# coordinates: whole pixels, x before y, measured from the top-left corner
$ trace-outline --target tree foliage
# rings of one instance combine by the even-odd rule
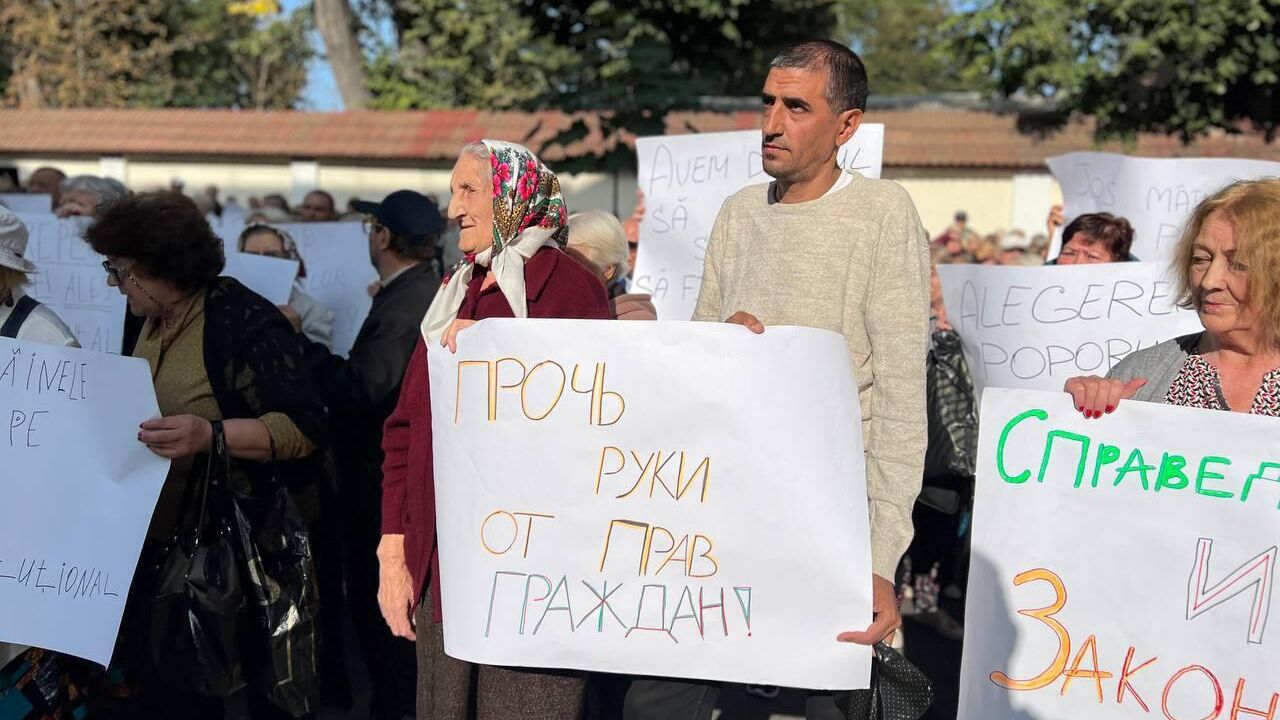
[[[1163,0],[984,0],[956,19],[951,28],[952,45],[969,65],[971,74],[987,81],[1001,94],[1046,101],[1046,109],[1023,112],[1023,128],[1059,128],[1076,115],[1094,116],[1099,138],[1128,138],[1145,131],[1179,135],[1184,142],[1218,128],[1233,133],[1252,126],[1273,140],[1280,117],[1280,0],[1198,0],[1192,3]]]
[[[782,47],[802,40],[835,35],[835,0],[552,0],[392,0],[388,3],[366,0],[363,9],[390,17],[397,32],[398,46],[378,48],[370,64],[370,85],[377,107],[472,107],[491,109],[609,110],[602,120],[606,137],[624,130],[636,134],[662,133],[667,112],[700,106],[707,96],[756,96],[771,58]],[[581,126],[564,138],[565,142],[586,130]],[[629,156],[624,150],[614,160]]]
[[[530,14],[512,0],[397,0],[382,10],[394,19],[397,45],[377,44],[367,70],[374,107],[390,109],[477,107],[492,110],[528,107],[551,90],[560,71],[575,60],[566,48],[558,46],[551,39],[536,36]]]
[[[174,55],[192,41],[169,38],[165,21],[169,4],[163,0],[33,0],[29,2],[7,2],[0,11],[0,30],[6,38],[12,67],[6,94],[24,107],[143,106],[161,105],[174,91],[175,79],[168,70]]]
[[[835,5],[829,0],[632,0],[626,3],[579,0],[540,3],[541,10],[533,17],[538,35],[553,37],[558,45],[569,48],[577,61],[558,75],[558,84],[540,98],[541,103],[569,111],[608,109],[601,121],[606,138],[625,132],[638,135],[661,134],[665,129],[665,116],[672,111],[705,107],[706,99],[719,96],[758,97],[771,58],[784,47],[804,40],[832,37],[835,29]],[[630,151],[619,145],[605,160],[606,165],[619,165],[632,162]]]
[[[839,36],[859,53],[867,66],[872,94],[913,94],[976,89],[981,85],[964,72],[941,31],[953,15],[951,3],[946,0],[842,0],[839,4]]]
[[[310,16],[296,13],[287,19],[261,19],[228,12],[228,0],[26,0],[0,5],[0,60],[7,68],[0,71],[6,101],[24,107],[223,107],[278,108],[295,106],[305,83],[305,65],[312,53],[307,35]]]

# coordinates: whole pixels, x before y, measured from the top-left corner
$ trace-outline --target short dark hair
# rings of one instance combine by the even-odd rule
[[[151,276],[168,281],[183,290],[196,290],[207,286],[221,273],[225,262],[223,243],[211,229],[204,215],[190,197],[169,190],[136,194],[115,200],[101,208],[94,223],[86,230],[85,238],[93,249],[100,254],[132,259]]]
[[[287,212],[292,212],[287,200],[282,194],[275,193],[266,195],[262,198],[261,203],[263,206],[276,207]]]
[[[1130,259],[1130,252],[1134,235],[1134,229],[1127,219],[1103,212],[1080,215],[1065,227],[1062,237],[1062,244],[1066,244],[1078,233],[1082,233],[1092,241],[1101,244],[1110,251],[1115,261],[1126,261]]]
[[[812,40],[786,48],[772,60],[770,67],[814,70],[823,69],[827,75],[826,98],[833,111],[838,113],[853,109],[865,111],[869,90],[868,78],[864,64],[857,54],[848,47],[829,40]]]
[[[336,210],[336,204],[332,195],[326,191],[321,189],[316,189],[307,193],[307,196],[314,195],[320,195],[326,199],[331,210]]]
[[[383,226],[389,236],[389,246],[400,258],[419,262],[429,260],[436,256],[436,236],[412,241],[397,234]]]

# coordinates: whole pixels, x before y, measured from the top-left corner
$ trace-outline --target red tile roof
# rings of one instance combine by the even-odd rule
[[[0,155],[94,155],[216,157],[337,160],[353,162],[432,163],[451,161],[465,142],[488,137],[525,142],[550,161],[600,153],[608,146],[592,116],[568,116],[557,112],[412,111],[408,112],[364,111],[328,113],[209,110],[0,110]],[[1258,135],[1214,135],[1185,147],[1172,137],[1143,135],[1131,146],[1093,143],[1090,123],[1078,123],[1043,140],[1017,133],[1013,116],[972,110],[917,109],[870,111],[865,120],[886,124],[885,165],[890,167],[1021,168],[1042,168],[1045,158],[1070,151],[1107,150],[1147,156],[1244,157],[1280,161],[1280,143],[1266,144]],[[758,128],[758,114],[751,112],[725,113],[677,113],[666,119],[669,133],[721,131]],[[571,126],[576,117],[584,118],[590,130],[585,137],[566,146],[549,146],[547,141]]]

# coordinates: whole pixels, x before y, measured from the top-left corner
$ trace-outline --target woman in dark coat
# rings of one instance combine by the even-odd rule
[[[232,680],[224,691],[200,692],[200,658],[164,656],[169,626],[156,626],[152,602],[169,539],[190,534],[199,514],[197,498],[206,481],[206,470],[230,467],[226,483],[255,534],[267,530],[256,524],[279,518],[280,486],[286,488],[294,513],[304,524],[315,520],[317,482],[324,474],[320,452],[326,442],[326,414],[303,369],[298,341],[289,323],[275,306],[231,278],[219,277],[224,263],[223,247],[194,203],[178,193],[156,192],[129,196],[104,207],[85,237],[94,250],[106,256],[107,283],[126,296],[130,313],[146,320],[132,354],[149,362],[162,417],[142,423],[137,439],[173,463],[155,510],[120,635],[127,652],[116,654],[137,678],[137,697],[145,717],[162,717],[177,712],[188,718],[223,718],[229,707],[256,718],[307,714],[318,690],[315,648],[316,582],[309,549],[291,558],[297,573],[282,573],[297,586],[269,590],[298,599],[287,628],[280,627],[254,599],[254,585],[263,568],[247,568],[245,542],[238,545],[237,559],[246,601],[244,620],[229,642]],[[263,649],[276,637],[286,636],[302,651],[291,657],[288,679],[271,670]],[[298,693],[288,714],[266,696],[280,680],[291,680]],[[260,549],[281,541],[259,536]]]

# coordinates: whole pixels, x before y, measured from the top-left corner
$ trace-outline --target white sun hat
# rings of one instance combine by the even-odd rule
[[[0,266],[27,273],[36,272],[36,266],[24,257],[28,243],[28,230],[24,223],[13,213],[7,209],[0,206]]]

